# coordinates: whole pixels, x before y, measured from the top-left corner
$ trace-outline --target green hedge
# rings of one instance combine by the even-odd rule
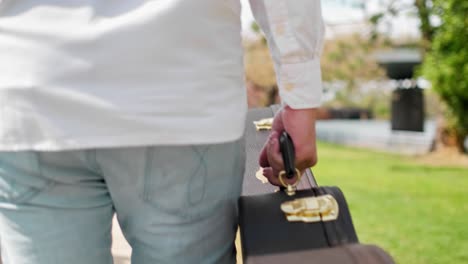
[[[460,144],[462,146],[463,140],[468,134],[468,29],[468,0],[434,0],[434,6],[437,14],[441,19],[442,24],[437,29],[432,43],[431,48],[426,57],[422,69],[422,74],[432,82],[434,90],[438,93],[449,109],[450,115],[457,133]]]

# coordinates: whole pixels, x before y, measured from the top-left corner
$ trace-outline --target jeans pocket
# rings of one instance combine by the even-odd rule
[[[28,201],[38,194],[50,184],[51,182],[41,177],[41,170],[38,155],[36,152],[24,151],[26,152],[0,152],[0,201],[11,203],[23,203]]]
[[[149,149],[144,185],[143,197],[146,202],[155,207],[171,214],[180,216],[189,219],[196,219],[205,216],[221,206],[232,205],[236,203],[242,183],[244,160],[243,142],[238,141],[223,144],[203,145],[176,147],[155,147]]]

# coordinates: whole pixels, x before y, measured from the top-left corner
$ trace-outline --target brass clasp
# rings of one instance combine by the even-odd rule
[[[311,223],[323,221],[333,221],[337,219],[339,214],[339,207],[337,202],[335,198],[331,195],[322,195],[324,196],[302,198],[296,199],[291,201],[285,202],[281,205],[281,210],[285,213],[286,217],[289,222],[300,222]]]
[[[273,122],[273,118],[265,118],[267,119],[262,119],[258,121],[255,121],[253,122],[256,127],[257,132],[258,131],[263,130],[271,130]]]
[[[289,197],[295,195],[297,187],[301,179],[302,175],[298,169],[296,169],[296,175],[297,177],[294,183],[292,184],[286,183],[284,179],[286,173],[284,170],[279,173],[279,179],[282,186],[286,188],[285,191]]]

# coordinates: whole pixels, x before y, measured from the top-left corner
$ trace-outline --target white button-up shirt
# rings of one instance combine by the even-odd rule
[[[0,0],[0,151],[21,150],[59,150],[129,146],[219,143],[235,140],[243,135],[246,104],[243,70],[243,55],[241,41],[240,0],[134,0],[120,1],[86,0],[61,1],[53,0]],[[323,26],[319,0],[250,0],[252,9],[267,38],[275,63],[281,97],[285,103],[293,108],[312,108],[319,106],[321,94],[321,80],[319,58],[323,37]]]

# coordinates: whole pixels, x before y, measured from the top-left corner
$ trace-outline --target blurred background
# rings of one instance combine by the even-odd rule
[[[317,127],[319,163],[314,169],[320,185],[340,185],[348,199],[360,239],[365,243],[375,243],[387,249],[399,263],[468,263],[468,139],[468,0],[321,0],[327,30],[322,59],[322,72],[324,83],[324,97]],[[248,7],[248,1],[243,1],[243,30],[245,51],[246,81],[249,108],[261,107],[280,102],[272,61],[263,34],[253,19]]]

